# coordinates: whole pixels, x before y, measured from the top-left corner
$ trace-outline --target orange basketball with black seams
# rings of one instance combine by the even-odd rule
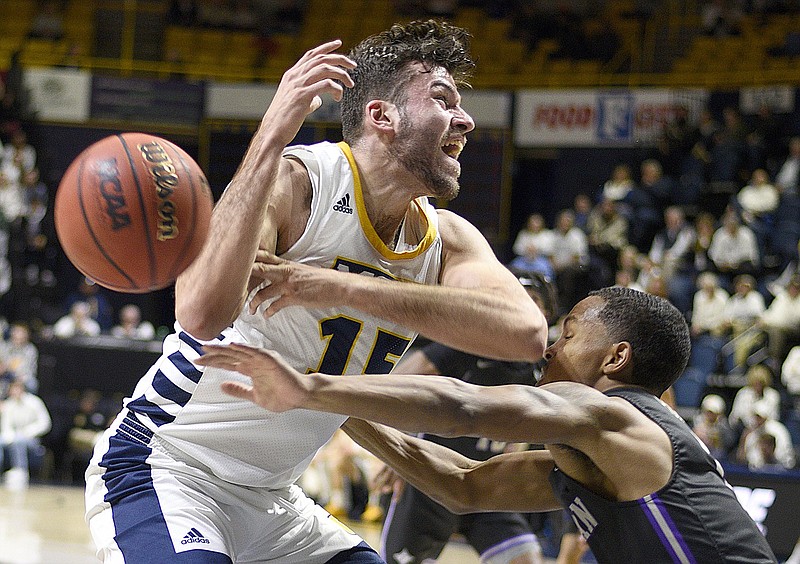
[[[198,255],[208,235],[213,199],[206,177],[197,163],[181,148],[162,138],[142,133],[123,133],[105,138],[85,149],[68,167],[58,187],[54,205],[54,216],[57,235],[65,254],[80,272],[104,287],[125,293],[144,293],[169,286]]]

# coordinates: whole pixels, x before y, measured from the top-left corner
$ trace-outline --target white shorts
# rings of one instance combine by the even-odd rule
[[[358,547],[371,551],[363,540],[306,496],[298,486],[277,490],[239,486],[222,480],[170,452],[131,413],[120,417],[99,442],[86,473],[86,516],[100,559],[107,564],[180,562],[209,564],[237,562],[326,563],[340,553]],[[374,559],[364,553],[368,561],[380,561],[376,554]]]

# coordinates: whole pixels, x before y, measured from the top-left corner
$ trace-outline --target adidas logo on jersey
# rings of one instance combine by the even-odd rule
[[[209,544],[211,542],[203,536],[196,528],[191,528],[181,541],[181,544],[186,545],[186,544],[197,543]]]
[[[336,211],[347,214],[353,214],[353,209],[350,205],[350,194],[348,193],[343,197],[333,206],[333,210]]]

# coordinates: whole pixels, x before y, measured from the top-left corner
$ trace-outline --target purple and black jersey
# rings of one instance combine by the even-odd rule
[[[567,509],[600,563],[630,562],[703,564],[712,563],[777,563],[776,559],[763,535],[738,501],[733,490],[724,479],[721,467],[678,414],[656,397],[640,389],[626,388],[607,391],[605,395],[620,397],[628,401],[661,427],[668,435],[673,446],[674,464],[671,480],[661,489],[637,500],[623,502],[611,501],[587,489],[556,468],[550,478],[554,491]]]

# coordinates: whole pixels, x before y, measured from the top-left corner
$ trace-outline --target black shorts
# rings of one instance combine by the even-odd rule
[[[411,486],[406,485],[400,499],[392,504],[384,524],[381,554],[389,564],[410,563],[418,563],[428,559],[437,559],[454,532],[461,534],[476,551],[481,554],[509,539],[526,535],[534,535],[531,526],[525,515],[517,513],[481,513],[462,515],[455,515]],[[403,553],[402,557],[398,560],[393,555]],[[414,556],[413,560],[409,560],[407,556]]]

